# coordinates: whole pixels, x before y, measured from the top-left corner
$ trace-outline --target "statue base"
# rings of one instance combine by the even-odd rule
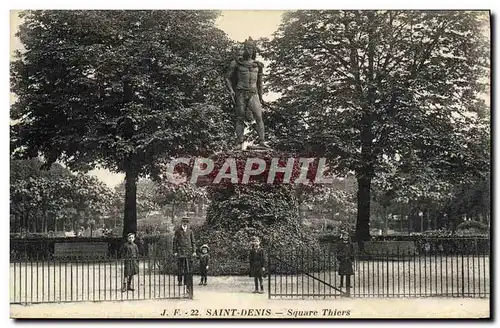
[[[260,144],[256,144],[249,142],[246,141],[241,144],[240,144],[233,150],[240,151],[248,151],[246,150],[253,151],[272,151],[273,149],[272,147],[268,146],[267,147]]]

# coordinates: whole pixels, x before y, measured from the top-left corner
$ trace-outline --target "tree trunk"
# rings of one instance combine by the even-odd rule
[[[38,217],[39,211],[35,211],[36,215],[34,217],[32,221],[33,222],[32,227],[32,231],[33,233],[37,233],[38,231],[37,232],[38,224]]]
[[[28,233],[30,228],[29,225],[29,218],[30,212],[28,211],[26,211],[24,218],[24,224],[23,228],[25,228],[26,233]]]
[[[371,177],[363,176],[358,179],[357,208],[356,237],[356,241],[366,241],[370,240],[370,211],[371,181]]]
[[[407,214],[407,234],[411,234],[409,233],[413,230],[417,230],[413,227],[418,223],[415,222],[413,213],[411,209],[410,210]]]
[[[403,212],[401,209],[400,216],[400,234],[403,234]]]
[[[176,205],[175,202],[172,202],[171,211],[171,221],[172,225],[175,225],[174,218],[175,220],[175,209]]]
[[[374,175],[374,171],[373,162],[374,158],[373,147],[373,135],[372,126],[374,121],[375,87],[373,82],[375,78],[374,70],[375,52],[374,27],[371,23],[368,28],[368,70],[367,74],[368,90],[363,106],[362,113],[360,134],[361,148],[361,166],[357,172],[358,191],[357,198],[356,240],[359,242],[370,240],[370,213],[371,191],[371,182]],[[358,89],[362,95],[361,81],[359,75],[359,65],[356,58],[357,54],[357,50],[351,48],[351,64],[355,64],[358,77]],[[369,17],[373,18],[373,14],[369,12]]]
[[[489,225],[488,219],[488,215],[489,211],[487,210],[483,210],[482,217],[482,222],[488,225]]]
[[[420,214],[421,212],[419,208],[418,211],[418,215],[420,219],[420,232],[424,232],[424,213],[423,211],[421,216]]]
[[[389,217],[387,207],[384,207],[383,213],[384,217],[384,229],[383,234],[386,235],[388,234],[388,227]]]
[[[20,213],[16,213],[15,215],[14,230],[13,232],[18,233],[20,229],[19,227],[20,225],[20,221],[21,223],[22,218]]]
[[[47,233],[48,233],[48,222],[49,224],[48,214],[49,213],[45,212],[44,219],[44,232]]]
[[[124,238],[129,233],[137,233],[137,204],[136,200],[137,192],[137,180],[138,176],[134,169],[129,165],[125,173],[125,195],[124,210],[123,233]]]

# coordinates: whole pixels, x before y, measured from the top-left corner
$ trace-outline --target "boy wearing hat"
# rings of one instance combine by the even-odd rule
[[[124,260],[124,266],[123,270],[124,274],[124,279],[123,283],[122,292],[126,292],[127,290],[134,291],[134,285],[133,276],[139,273],[139,265],[138,261],[139,251],[138,246],[134,242],[135,237],[134,233],[129,233],[127,236],[127,242],[122,246],[121,253]]]
[[[266,263],[265,254],[264,256],[264,251],[260,246],[260,239],[256,236],[251,239],[251,249],[249,255],[250,272],[250,276],[254,276],[254,281],[255,289],[252,293],[264,293],[263,282],[263,277],[265,269]],[[259,289],[259,284],[260,286],[260,292]]]
[[[208,244],[203,244],[200,249],[201,253],[199,261],[200,266],[200,270],[201,280],[199,285],[207,285],[207,281],[208,271],[209,265],[208,267],[210,257],[208,253],[209,249]]]
[[[178,264],[178,281],[179,285],[185,284],[188,294],[192,285],[192,257],[196,257],[195,246],[195,241],[193,232],[189,226],[189,218],[183,217],[181,220],[181,226],[177,228],[174,234],[173,243],[174,254],[177,258]]]

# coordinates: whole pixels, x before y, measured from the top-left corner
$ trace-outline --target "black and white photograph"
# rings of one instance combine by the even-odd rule
[[[140,9],[26,9],[10,11],[9,206],[9,308],[11,319],[125,318],[158,319],[491,319],[492,222],[491,11],[484,9],[310,9],[290,10]]]

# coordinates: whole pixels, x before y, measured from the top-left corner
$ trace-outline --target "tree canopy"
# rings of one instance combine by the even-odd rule
[[[10,186],[10,211],[15,220],[11,225],[11,231],[17,232],[21,230],[33,232],[63,231],[67,228],[76,230],[81,225],[87,225],[89,220],[98,220],[99,216],[107,214],[111,205],[110,201],[113,197],[114,192],[95,178],[84,174],[73,174],[68,170],[57,164],[53,164],[50,170],[41,170],[42,162],[36,159],[31,160],[11,160],[10,165],[11,169]]]
[[[75,10],[23,12],[23,22],[17,34],[24,47],[24,52],[18,52],[11,66],[11,87],[17,98],[11,109],[11,119],[16,122],[11,128],[12,153],[17,159],[43,156],[48,166],[58,160],[73,170],[87,171],[99,165],[115,172],[125,172],[127,183],[124,233],[136,230],[135,187],[137,177],[158,174],[157,163],[163,159],[186,154],[202,155],[222,148],[233,131],[230,115],[225,110],[229,105],[229,99],[220,95],[225,92],[222,76],[233,44],[222,31],[216,28],[214,23],[219,13],[215,11],[162,11],[158,10],[138,11]]]
[[[264,57],[270,61],[269,89],[281,94],[270,117],[275,127],[273,131],[280,146],[328,157],[337,174],[355,171],[358,182],[357,229],[358,239],[369,239],[370,193],[373,178],[389,172],[411,172],[410,166],[430,171],[449,180],[465,174],[488,171],[489,163],[487,156],[476,159],[468,146],[472,141],[473,129],[481,129],[480,118],[484,116],[485,104],[481,97],[488,87],[485,81],[489,73],[489,47],[485,30],[485,13],[460,11],[294,11],[285,14],[282,23],[272,39],[264,42]]]

